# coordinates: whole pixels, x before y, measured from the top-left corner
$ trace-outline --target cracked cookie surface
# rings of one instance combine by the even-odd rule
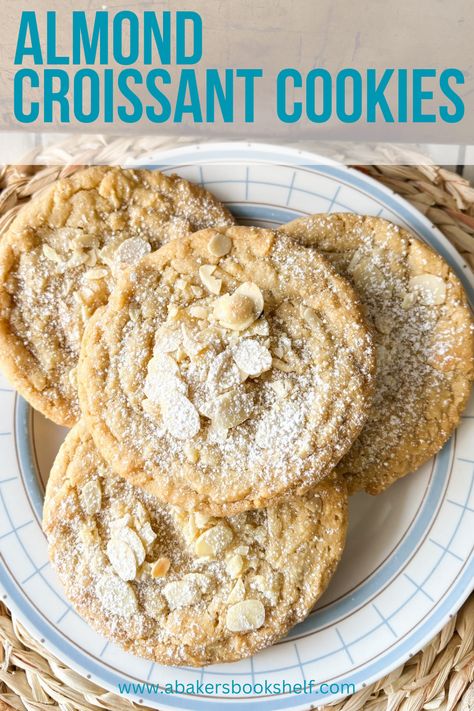
[[[85,330],[78,373],[80,405],[99,451],[114,471],[166,502],[219,515],[227,515],[267,505],[274,497],[303,493],[328,474],[358,434],[368,413],[374,370],[372,341],[352,288],[320,256],[271,231],[256,228],[234,227],[202,231],[167,244],[122,275],[107,306],[96,312]]]
[[[328,584],[343,551],[347,522],[347,494],[344,480],[330,477],[305,496],[290,498],[278,505],[221,519],[169,507],[120,478],[115,478],[101,457],[81,421],[68,435],[58,454],[47,486],[43,524],[49,543],[50,558],[73,606],[96,630],[134,654],[163,664],[200,665],[241,659],[275,642],[293,625],[305,618]]]
[[[230,214],[209,192],[176,176],[167,176],[157,171],[137,170],[103,167],[91,167],[56,182],[23,207],[0,242],[0,362],[2,369],[20,393],[35,407],[58,424],[71,426],[79,416],[75,371],[84,325],[97,308],[106,302],[115,277],[124,268],[168,240],[208,226],[234,224]]]
[[[372,494],[379,494],[398,479],[415,470],[437,452],[452,433],[467,402],[472,387],[474,347],[472,318],[466,296],[461,284],[449,266],[440,256],[411,234],[384,219],[343,213],[300,218],[283,227],[283,231],[301,244],[314,247],[328,258],[340,273],[349,279],[359,294],[372,327],[377,350],[377,373],[374,399],[370,415],[359,437],[337,467],[337,471],[346,474],[351,492],[363,489]]]

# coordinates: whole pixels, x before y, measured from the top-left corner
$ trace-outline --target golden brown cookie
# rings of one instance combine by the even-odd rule
[[[352,288],[320,256],[269,230],[241,227],[202,231],[163,246],[121,277],[107,306],[96,313],[85,330],[78,374],[81,407],[98,450],[114,471],[163,500],[189,510],[205,510],[218,516],[266,506],[274,497],[304,493],[330,472],[360,431],[369,408],[374,366],[372,342]]]
[[[408,232],[383,219],[343,213],[317,215],[296,220],[281,228],[285,233],[302,244],[315,247],[330,260],[341,274],[350,280],[360,296],[373,331],[378,353],[376,386],[372,410],[360,436],[338,466],[338,472],[348,475],[350,492],[362,489],[377,495],[399,478],[415,470],[438,451],[455,429],[470,394],[474,371],[474,345],[471,313],[461,284],[447,263],[435,252]]]
[[[157,171],[137,170],[103,167],[93,167],[77,172],[71,177],[58,181],[23,206],[0,243],[0,366],[15,387],[32,405],[58,424],[72,425],[79,416],[75,378],[79,348],[84,325],[97,308],[106,302],[114,279],[121,270],[169,239],[209,226],[233,224],[233,219],[226,209],[206,191],[176,176],[166,176]]]
[[[98,453],[81,422],[68,435],[55,461],[47,487],[43,525],[49,541],[50,557],[69,598],[80,614],[99,632],[131,652],[163,664],[200,665],[242,659],[271,644],[307,615],[326,587],[342,554],[347,523],[347,495],[343,480],[328,479],[302,498],[291,498],[276,506],[219,520],[199,513],[186,513],[159,503],[156,499],[122,479],[114,477]]]

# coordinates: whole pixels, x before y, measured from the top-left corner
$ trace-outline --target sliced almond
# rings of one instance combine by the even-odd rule
[[[181,518],[181,530],[185,539],[185,541],[189,544],[193,543],[199,534],[199,531],[196,526],[193,514],[183,514]]]
[[[171,393],[181,393],[186,396],[187,390],[187,386],[180,376],[179,367],[175,360],[165,353],[155,354],[148,364],[148,370],[144,385],[144,393],[154,403],[161,404],[163,400],[167,399]]]
[[[143,544],[137,533],[129,527],[125,526],[117,531],[117,537],[126,543],[132,550],[136,558],[137,564],[139,567],[145,559],[146,552]]]
[[[139,535],[145,545],[148,550],[157,538],[156,534],[153,530],[150,523],[146,522],[139,530]]]
[[[157,332],[155,338],[154,355],[161,353],[168,353],[175,352],[180,347],[182,338],[182,333],[176,326],[172,327],[165,324]]]
[[[198,411],[190,400],[184,395],[178,392],[174,392],[168,396],[166,402],[162,402],[162,408],[163,424],[171,435],[178,439],[191,439],[200,431],[200,419]]]
[[[244,282],[238,287],[234,293],[245,296],[251,299],[253,303],[255,315],[257,319],[262,314],[264,306],[264,299],[263,294],[259,287],[255,283],[251,282]]]
[[[94,281],[102,279],[109,275],[109,270],[105,268],[98,267],[88,270],[85,275],[85,278],[90,281]]]
[[[120,616],[129,618],[138,612],[138,605],[135,593],[131,585],[114,574],[105,574],[97,581],[95,589],[98,597],[108,612]]]
[[[242,556],[238,554],[235,554],[228,559],[226,563],[226,570],[230,577],[234,578],[238,577],[241,573],[244,566],[244,562]]]
[[[228,235],[217,232],[211,237],[208,243],[208,249],[210,253],[214,256],[219,257],[223,256],[227,254],[231,251],[232,247],[232,240]]]
[[[87,260],[86,265],[90,267],[92,267],[96,266],[97,262],[98,253],[96,249],[91,249],[87,254]]]
[[[415,294],[411,292],[407,292],[404,296],[401,305],[402,309],[407,310],[411,308],[416,302],[416,296]]]
[[[199,449],[193,446],[189,441],[185,443],[184,451],[187,459],[190,463],[195,464],[199,461],[200,454]]]
[[[197,305],[193,306],[191,306],[189,310],[189,314],[194,318],[199,319],[207,319],[208,315],[208,311],[205,307]]]
[[[247,545],[241,545],[234,548],[234,552],[243,556],[244,556],[248,555],[249,551],[249,546]]]
[[[189,283],[186,279],[182,278],[178,278],[175,282],[174,287],[180,291],[184,291],[189,287]]]
[[[187,385],[180,377],[172,375],[149,373],[144,384],[144,393],[153,403],[160,404],[167,399],[170,393],[180,393],[185,396],[187,392]]]
[[[239,578],[234,585],[232,589],[227,598],[227,604],[234,604],[243,600],[244,599],[246,590],[242,578]]]
[[[114,262],[123,265],[125,264],[131,266],[136,264],[151,251],[151,246],[148,241],[140,237],[133,237],[123,241],[114,253]]]
[[[319,329],[321,326],[320,320],[313,308],[309,307],[305,307],[302,314],[303,318],[306,322],[310,328],[315,328]]]
[[[189,358],[193,358],[207,348],[207,344],[196,339],[189,331],[183,323],[182,328],[182,347]]]
[[[229,429],[240,424],[249,418],[253,411],[254,405],[253,395],[238,388],[234,388],[217,397],[213,402],[212,415],[212,425],[218,429]]]
[[[254,336],[254,335],[266,337],[270,335],[270,329],[268,321],[263,317],[256,320],[246,331],[244,335]]]
[[[88,254],[81,250],[75,249],[70,258],[67,260],[66,265],[69,268],[73,268],[78,266],[85,265],[89,261]]]
[[[255,575],[250,584],[250,587],[255,589],[262,593],[272,606],[276,605],[278,601],[278,596],[280,589],[280,584],[276,574],[270,573],[266,575]]]
[[[194,519],[197,527],[200,528],[204,528],[211,518],[211,515],[196,511],[195,513],[194,511]]]
[[[233,539],[233,534],[231,530],[223,521],[205,531],[197,538],[195,544],[195,553],[200,557],[214,557],[220,554],[229,546]]]
[[[202,592],[198,586],[192,581],[185,579],[171,582],[164,586],[162,592],[167,601],[169,607],[172,611],[177,608],[185,607],[198,603],[202,597]]]
[[[200,287],[196,285],[191,284],[190,288],[193,295],[195,297],[199,299],[203,297],[205,293],[203,289]]]
[[[259,526],[253,529],[253,538],[261,547],[265,547],[268,541],[267,531],[264,526]]]
[[[148,521],[149,521],[149,514],[147,510],[143,504],[140,500],[136,500],[133,510],[134,516],[140,525],[142,525]]]
[[[46,244],[43,244],[42,249],[44,256],[51,261],[58,263],[59,263],[63,262],[59,254],[53,248]]]
[[[291,364],[287,363],[279,358],[274,357],[272,360],[272,367],[282,372],[289,373],[294,372],[295,368],[295,366]]]
[[[129,581],[135,579],[137,572],[137,561],[134,553],[131,547],[126,543],[118,538],[114,538],[109,541],[107,545],[107,555],[112,566],[121,579],[125,581]]]
[[[221,292],[222,280],[213,276],[216,266],[214,265],[202,265],[199,269],[199,275],[202,283],[208,290],[211,294],[217,295]]]
[[[241,341],[233,350],[233,357],[236,364],[240,370],[252,377],[256,377],[269,370],[272,366],[272,356],[269,350],[254,339],[248,338]]]
[[[277,380],[270,383],[269,384],[274,392],[276,397],[278,400],[283,399],[288,396],[291,391],[291,384],[287,381],[281,380]]]
[[[215,357],[209,368],[207,379],[207,383],[212,390],[221,393],[241,383],[245,378],[235,363],[230,350],[225,350]]]
[[[215,303],[213,315],[216,320],[227,329],[241,331],[249,328],[260,315],[264,307],[263,295],[259,287],[251,282],[246,282],[241,285],[231,294],[225,294]]]
[[[153,578],[164,577],[168,573],[171,563],[169,559],[165,557],[161,557],[155,562],[152,567],[151,574]]]
[[[101,484],[97,478],[86,483],[82,488],[80,494],[80,500],[82,508],[87,515],[93,515],[99,513],[101,508],[102,498]]]
[[[265,623],[265,609],[261,601],[256,599],[244,600],[233,605],[227,610],[226,619],[226,627],[232,632],[246,632],[258,629]]]
[[[440,305],[444,303],[446,299],[446,283],[441,277],[429,274],[422,274],[411,278],[409,282],[411,290],[418,294],[421,303],[428,305]]]
[[[381,269],[374,265],[372,257],[363,257],[354,267],[351,271],[352,277],[354,282],[357,287],[362,288],[369,283],[372,288],[382,289],[387,292],[389,288],[387,281]]]
[[[386,335],[390,334],[394,327],[394,323],[393,319],[389,314],[385,313],[379,313],[375,315],[374,322],[376,327],[379,332]]]
[[[120,529],[131,524],[133,520],[131,514],[127,512],[122,516],[120,516],[111,521],[110,527],[114,534]]]
[[[157,352],[149,361],[147,371],[159,375],[180,375],[179,367],[175,360],[171,356],[166,353],[161,353]]]

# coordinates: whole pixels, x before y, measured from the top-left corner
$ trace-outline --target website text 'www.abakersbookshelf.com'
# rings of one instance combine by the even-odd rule
[[[306,680],[300,683],[295,683],[284,680],[274,682],[266,680],[259,682],[245,683],[232,680],[225,682],[203,682],[197,681],[184,683],[176,680],[162,684],[147,682],[119,682],[117,686],[119,695],[145,695],[149,696],[174,695],[205,696],[211,697],[234,696],[267,696],[287,694],[294,694],[301,695],[318,693],[322,695],[349,695],[356,692],[355,684],[350,682],[332,683],[318,682],[314,680]]]

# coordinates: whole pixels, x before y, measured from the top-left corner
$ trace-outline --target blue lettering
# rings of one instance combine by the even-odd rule
[[[31,88],[39,88],[39,80],[37,72],[31,69],[24,68],[16,73],[14,79],[14,115],[17,120],[23,123],[32,123],[38,118],[39,112],[39,102],[35,101],[30,103],[30,110],[27,114],[24,109],[24,99],[23,92],[25,79],[29,79]]]
[[[14,61],[17,66],[23,63],[24,57],[31,56],[35,64],[42,65],[43,61],[39,34],[35,12],[31,11],[24,11],[21,15],[20,25],[18,35]],[[26,45],[28,37],[30,42],[29,46]]]
[[[462,99],[451,86],[450,81],[452,78],[456,84],[464,84],[465,80],[464,75],[459,69],[449,68],[441,72],[440,79],[440,86],[441,90],[445,96],[453,105],[454,111],[450,113],[448,106],[441,105],[440,110],[440,118],[447,123],[455,123],[461,121],[464,116],[465,110],[464,103]]]

